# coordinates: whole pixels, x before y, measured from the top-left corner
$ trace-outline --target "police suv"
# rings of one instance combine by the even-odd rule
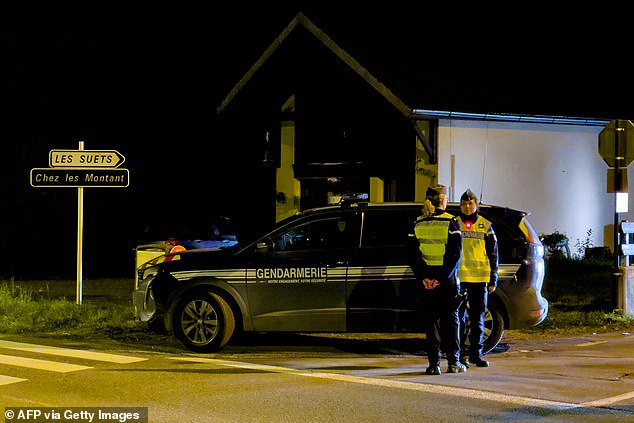
[[[423,332],[422,305],[419,300],[421,285],[415,278],[408,262],[412,224],[421,213],[422,203],[388,203],[345,202],[335,205],[303,211],[276,224],[274,229],[251,241],[241,241],[236,245],[223,249],[186,251],[159,256],[140,266],[133,298],[138,317],[154,328],[160,327],[180,340],[188,349],[199,352],[213,352],[222,349],[238,331],[279,332]],[[543,247],[536,232],[526,218],[528,213],[500,206],[480,205],[478,213],[492,221],[497,235],[500,261],[498,289],[491,295],[486,315],[484,352],[489,352],[501,341],[505,329],[527,328],[541,323],[548,314],[548,302],[541,294],[544,275]],[[450,203],[446,211],[458,215],[460,205]]]

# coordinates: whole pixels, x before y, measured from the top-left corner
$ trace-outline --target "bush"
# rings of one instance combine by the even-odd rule
[[[548,257],[557,256],[565,256],[570,257],[570,252],[568,244],[569,240],[566,234],[556,231],[551,234],[542,234],[540,237],[541,242],[546,248]]]

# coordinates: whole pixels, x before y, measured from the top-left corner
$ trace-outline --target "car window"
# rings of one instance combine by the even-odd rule
[[[362,247],[371,247],[402,246],[408,244],[408,234],[412,232],[413,225],[417,217],[421,214],[421,210],[411,209],[409,210],[373,210],[365,212],[363,227],[363,234]]]
[[[526,237],[522,233],[519,226],[521,220],[516,220],[509,217],[482,213],[483,216],[490,220],[493,224],[493,228],[496,234],[498,241],[503,240],[507,240],[511,242],[518,240],[526,241]]]
[[[342,217],[337,215],[337,217],[327,218],[298,225],[280,235],[273,238],[275,251],[290,251],[320,249],[331,248],[350,248],[354,246],[358,243],[359,233],[359,226],[351,216]]]

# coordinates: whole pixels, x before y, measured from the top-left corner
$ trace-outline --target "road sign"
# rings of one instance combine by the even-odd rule
[[[607,168],[607,193],[613,193],[617,192],[621,193],[625,193],[629,192],[628,185],[628,171],[626,167],[621,167],[617,168]]]
[[[80,167],[95,168],[118,168],[125,160],[124,156],[115,150],[51,150],[49,154],[49,166],[54,167],[67,167],[76,168]]]
[[[634,124],[628,120],[613,120],[599,133],[598,140],[598,149],[599,153],[606,163],[611,167],[627,167],[634,159]]]
[[[127,187],[129,184],[129,169],[117,168],[110,169],[104,168],[33,168],[30,173],[30,182],[33,187]]]

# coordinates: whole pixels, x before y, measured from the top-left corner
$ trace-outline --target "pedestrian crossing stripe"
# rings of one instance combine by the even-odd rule
[[[18,378],[9,376],[1,375],[0,376],[0,385],[6,385],[19,382],[26,381],[27,379]]]
[[[62,373],[72,372],[74,371],[90,369],[91,367],[73,364],[49,361],[30,358],[12,356],[4,355],[0,355],[0,364],[4,364],[30,368],[40,370],[44,370]]]
[[[143,358],[90,351],[55,347],[16,342],[4,340],[0,340],[0,348],[10,349],[29,352],[59,356],[76,358],[90,360],[106,362],[122,364],[128,364],[148,360]]]
[[[0,349],[8,349],[63,357],[67,357],[120,364],[128,364],[148,360],[145,358],[133,357],[129,356],[74,349],[47,346],[2,340],[0,340]],[[54,372],[65,373],[89,369],[93,367],[81,365],[30,358],[7,355],[0,355],[0,364],[10,365]],[[0,386],[20,382],[28,380],[5,375],[0,375]]]

